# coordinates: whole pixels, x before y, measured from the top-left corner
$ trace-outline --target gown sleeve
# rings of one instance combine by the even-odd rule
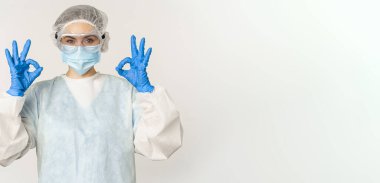
[[[12,96],[4,92],[0,94],[0,165],[4,167],[8,166],[14,161],[20,158],[26,154],[29,150],[35,147],[35,130],[34,125],[36,110],[37,110],[36,106],[37,104],[34,93],[29,89],[23,97]]]
[[[138,93],[133,86],[133,105],[133,120],[135,152],[144,156],[152,160],[162,160],[167,159],[178,149],[182,146],[183,132],[179,112],[167,92],[163,87],[156,85],[154,91],[151,93]]]

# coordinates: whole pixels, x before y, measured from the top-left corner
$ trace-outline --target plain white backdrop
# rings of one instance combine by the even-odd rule
[[[117,74],[114,69],[119,61],[130,54],[129,38],[133,33],[139,38],[146,36],[146,45],[153,48],[148,73],[153,84],[158,83],[166,88],[180,110],[184,128],[184,145],[167,161],[151,161],[137,154],[137,183],[343,183],[380,183],[380,66],[379,1],[369,0],[197,0],[186,1],[172,0],[77,1],[71,0],[53,1],[1,0],[0,5],[0,50],[11,47],[11,42],[14,38],[22,46],[28,37],[32,40],[29,58],[34,58],[45,68],[38,80],[45,80],[64,73],[67,68],[61,61],[59,52],[50,39],[51,27],[60,13],[71,5],[90,4],[106,12],[109,18],[110,48],[96,68],[102,73]],[[37,183],[37,169],[35,148],[25,156],[5,168],[0,167],[0,183]],[[0,90],[5,91],[10,85],[9,71],[3,51],[0,51]]]

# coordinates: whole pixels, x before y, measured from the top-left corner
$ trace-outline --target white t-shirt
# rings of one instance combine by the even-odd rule
[[[67,85],[72,94],[80,105],[82,105],[82,107],[86,107],[90,105],[92,101],[97,95],[101,90],[104,83],[105,76],[100,74],[97,71],[97,73],[89,77],[79,79],[75,79],[68,77],[64,74],[62,76],[66,82]]]

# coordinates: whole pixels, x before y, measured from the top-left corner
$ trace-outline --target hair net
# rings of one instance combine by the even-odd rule
[[[87,5],[77,5],[68,8],[59,16],[53,26],[54,34],[53,32],[54,41],[58,47],[58,42],[61,41],[57,39],[64,31],[66,26],[72,23],[77,22],[82,22],[90,24],[95,27],[95,30],[99,33],[102,38],[102,44],[101,51],[103,52],[107,51],[108,47],[108,43],[110,38],[108,32],[105,31],[108,21],[107,15],[103,12],[99,10],[94,7]]]

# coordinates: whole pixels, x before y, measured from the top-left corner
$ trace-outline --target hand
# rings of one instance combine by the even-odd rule
[[[131,47],[132,57],[133,58],[127,57],[120,62],[116,68],[116,70],[120,76],[122,76],[128,80],[137,90],[139,92],[151,92],[154,90],[154,86],[151,85],[148,78],[146,70],[152,50],[150,47],[144,55],[144,50],[145,38],[142,38],[140,42],[140,46],[139,50],[137,50],[136,43],[136,38],[133,34],[131,37]],[[126,64],[129,63],[130,65],[130,69],[128,70],[123,70],[124,65]]]
[[[21,53],[19,58],[17,42],[13,40],[12,47],[13,54],[12,57],[8,49],[5,50],[6,57],[9,65],[11,76],[11,84],[10,89],[6,92],[13,96],[23,96],[25,92],[33,82],[41,73],[43,69],[37,62],[31,59],[28,59],[25,61],[27,55],[31,44],[31,42],[28,38]],[[35,71],[29,72],[30,65],[34,65]]]

